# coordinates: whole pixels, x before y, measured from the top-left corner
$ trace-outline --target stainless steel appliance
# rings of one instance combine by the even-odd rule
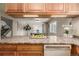
[[[71,52],[71,45],[44,45],[44,55],[47,56],[70,56]]]

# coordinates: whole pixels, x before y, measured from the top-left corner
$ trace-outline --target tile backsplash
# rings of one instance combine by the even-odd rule
[[[13,27],[14,35],[27,35],[27,33],[28,32],[23,29],[25,25],[26,26],[28,23],[31,28],[31,30],[27,31],[30,33],[37,33],[37,29],[39,32],[40,33],[44,33],[43,27],[44,28],[43,26],[44,22],[36,22],[35,18],[28,18],[24,19],[18,19],[13,21]]]
[[[14,36],[18,36],[18,35],[27,35],[27,32],[23,30],[23,27],[28,24],[31,26],[32,30],[29,31],[29,33],[37,33],[37,30],[39,30],[40,33],[52,33],[52,32],[50,32],[50,28],[52,28],[52,30],[51,31],[53,31],[53,28],[55,28],[54,30],[56,30],[56,34],[54,35],[63,36],[64,33],[63,25],[68,25],[70,20],[71,22],[72,18],[59,17],[59,18],[51,18],[51,21],[47,23],[47,25],[45,25],[46,23],[44,20],[50,19],[50,18],[38,18],[39,19],[43,20],[43,21],[39,22],[36,21],[37,20],[37,18],[25,18],[23,19],[21,18],[21,19],[20,18],[17,18],[16,20],[13,21],[13,34]],[[56,27],[51,26],[49,24],[52,24],[55,20],[57,23]],[[48,27],[45,26],[49,25]],[[54,33],[53,33],[54,34]],[[52,34],[51,35],[52,35]]]
[[[72,31],[71,31],[73,35],[75,35],[79,36],[79,25],[78,27],[79,23],[79,17],[75,18],[71,18],[61,17],[59,18],[51,18],[51,20],[51,21],[47,23],[48,22],[44,21],[50,19],[50,18],[35,18],[37,19],[33,18],[14,18],[12,27],[13,35],[14,36],[22,36],[27,35],[27,32],[24,30],[23,29],[24,26],[28,24],[31,26],[32,30],[29,31],[29,33],[37,33],[37,31],[38,29],[40,33],[47,33],[51,33],[52,36],[53,34],[59,36],[63,36],[64,32],[63,25],[68,25],[71,20],[72,24]],[[48,25],[53,23],[55,20],[57,23],[55,30],[56,28],[56,34],[55,34],[51,32],[50,32],[50,28],[55,28],[52,26],[45,27]],[[38,19],[44,20],[40,22],[35,21]],[[54,29],[51,30],[52,32],[53,30]],[[1,27],[0,29],[1,31]],[[1,23],[0,22],[0,24],[1,24]]]

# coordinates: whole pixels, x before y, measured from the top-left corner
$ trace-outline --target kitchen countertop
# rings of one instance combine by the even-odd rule
[[[5,44],[3,43],[8,44],[18,44],[16,43],[21,44],[30,44],[28,43],[33,44],[72,44],[79,45],[79,39],[78,38],[74,38],[62,37],[52,36],[48,36],[48,38],[46,39],[32,39],[28,37],[24,36],[15,36],[13,37],[8,37],[1,40],[0,39],[0,44]]]

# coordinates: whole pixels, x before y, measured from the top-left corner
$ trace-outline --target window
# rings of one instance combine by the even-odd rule
[[[57,22],[55,21],[51,23],[50,24],[50,33],[56,33]]]

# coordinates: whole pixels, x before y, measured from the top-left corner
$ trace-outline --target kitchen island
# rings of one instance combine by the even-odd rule
[[[69,49],[69,46],[71,50],[70,51],[71,55],[79,55],[79,39],[73,38],[59,37],[54,36],[50,36],[46,39],[32,39],[28,37],[24,36],[17,36],[15,37],[11,37],[5,38],[1,40],[0,41],[0,55],[4,56],[8,55],[6,56],[44,56],[44,46],[47,45],[61,45],[59,46],[64,45],[62,46],[66,45],[67,47],[67,44]],[[49,46],[48,48],[50,48]]]

